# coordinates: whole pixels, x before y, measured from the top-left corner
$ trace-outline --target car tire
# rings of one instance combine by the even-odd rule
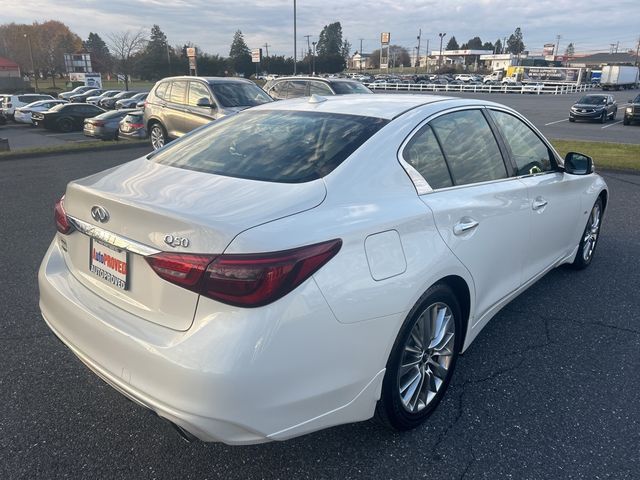
[[[631,123],[629,119],[625,118],[623,120],[623,125],[630,125],[630,123]]]
[[[617,116],[617,110],[615,110],[612,115],[612,121],[615,121]]]
[[[576,121],[575,118],[569,117],[569,122],[574,122]]]
[[[58,120],[57,124],[58,128],[61,132],[71,132],[73,129],[73,124],[72,120],[67,118],[63,118],[63,119]]]
[[[584,230],[581,237],[576,257],[571,265],[575,269],[579,270],[584,269],[589,266],[592,261],[597,245],[603,214],[603,203],[601,198],[599,197],[592,208]]]
[[[443,284],[436,284],[425,292],[405,320],[396,339],[388,360],[382,386],[381,397],[377,404],[374,419],[389,428],[400,431],[416,428],[424,422],[435,409],[444,395],[452,376],[461,345],[462,335],[462,321],[461,310],[456,297],[450,288]]]
[[[149,135],[152,147],[155,150],[159,149],[167,143],[167,137],[166,132],[163,126],[159,123],[154,123],[150,129]]]
[[[601,116],[600,121],[602,124],[606,123],[608,118],[608,114],[604,111]]]

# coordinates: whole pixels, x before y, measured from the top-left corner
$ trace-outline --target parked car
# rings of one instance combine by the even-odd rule
[[[521,93],[541,94],[545,85],[542,83],[528,83],[522,85],[522,88]]]
[[[84,121],[84,125],[83,132],[85,136],[97,138],[104,140],[117,140],[119,135],[119,127],[120,121],[132,110],[117,110],[101,113],[94,117],[86,118]]]
[[[100,95],[87,97],[86,102],[87,103],[91,104],[96,105],[98,106],[100,101],[101,100],[105,98],[110,98],[122,92],[122,90],[109,90],[102,92]]]
[[[91,86],[79,86],[70,91],[61,92],[58,96],[59,99],[69,100],[71,96],[76,95],[95,89],[95,87]]]
[[[105,91],[101,89],[94,89],[79,94],[70,96],[69,101],[72,103],[84,103],[90,97],[95,97],[100,95]]]
[[[13,119],[14,115],[15,109],[40,100],[51,100],[55,99],[51,95],[39,94],[17,94],[15,95],[6,95],[0,109],[0,113],[9,119]]]
[[[136,108],[139,103],[144,101],[147,97],[149,92],[140,92],[135,95],[129,98],[123,99],[116,101],[115,106],[116,109],[127,109]]]
[[[64,132],[69,132],[75,130],[83,130],[84,119],[96,116],[105,111],[97,106],[81,103],[67,103],[55,106],[49,110],[44,112],[36,112],[32,113],[32,122],[35,126],[53,130],[58,130]]]
[[[135,91],[123,91],[113,96],[99,101],[99,106],[105,109],[114,109],[117,101],[130,98],[136,95],[141,92]]]
[[[615,121],[617,113],[617,104],[613,96],[608,94],[589,94],[582,97],[570,108],[569,117],[569,122],[574,122],[577,120],[595,120],[605,124],[609,118]]]
[[[147,98],[144,110],[144,121],[153,149],[161,148],[165,143],[214,120],[233,114],[250,107],[270,102],[274,100],[252,81],[240,78],[220,77],[196,77],[186,76],[167,78],[157,82]]]
[[[146,138],[147,136],[143,115],[143,111],[139,110],[130,111],[120,122],[119,127],[119,138],[137,139],[138,140]]]
[[[475,76],[471,74],[459,74],[454,77],[454,80],[459,80],[465,82],[470,82],[470,81],[475,79]]]
[[[206,126],[152,154],[71,183],[55,206],[56,233],[39,270],[40,309],[48,326],[88,367],[123,394],[171,422],[188,438],[242,444],[287,439],[338,424],[364,420],[373,416],[396,430],[414,429],[427,419],[446,393],[458,358],[497,312],[551,270],[565,263],[582,270],[593,262],[608,201],[608,185],[593,170],[592,158],[573,152],[562,159],[539,131],[516,111],[493,102],[426,95],[354,95],[284,101],[259,106]],[[528,385],[516,385],[525,396]],[[469,381],[468,389],[484,387]]]
[[[629,105],[626,106],[624,115],[623,120],[623,125],[629,125],[635,121],[640,123],[640,94],[633,99],[634,100],[629,100]]]
[[[267,83],[264,88],[267,93],[273,98],[278,100],[290,98],[309,96],[314,94],[323,96],[330,95],[353,94],[365,93],[372,94],[371,90],[358,81],[349,79],[339,79],[341,78],[328,79],[317,77],[281,77]]]
[[[16,108],[14,114],[14,121],[18,123],[23,123],[32,125],[32,112],[44,112],[57,105],[67,103],[67,100],[51,100],[42,100],[31,103],[22,107]]]

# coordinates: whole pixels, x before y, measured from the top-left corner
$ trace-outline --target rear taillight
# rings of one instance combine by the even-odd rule
[[[87,120],[84,122],[89,123],[95,126],[104,126],[105,124],[105,122],[104,121],[96,120]]]
[[[173,253],[169,252],[162,252],[157,254],[145,257],[152,269],[162,278],[170,282],[196,292],[200,294],[200,286],[202,277],[207,267],[213,260],[216,256]]]
[[[70,233],[73,229],[72,225],[69,221],[67,217],[66,212],[64,208],[64,195],[61,199],[56,202],[54,209],[54,217],[57,230],[61,233],[66,235]]]
[[[132,128],[139,129],[144,127],[144,124],[142,123],[129,123],[129,124]]]
[[[146,257],[147,261],[157,274],[166,280],[223,303],[244,307],[259,307],[273,302],[286,295],[306,280],[338,253],[342,244],[340,238],[326,242],[279,252],[256,254],[234,254],[217,256],[163,253]]]

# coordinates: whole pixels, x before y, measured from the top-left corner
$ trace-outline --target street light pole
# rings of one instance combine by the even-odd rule
[[[34,61],[32,52],[32,48],[31,41],[29,35],[25,32],[24,37],[28,39],[28,44],[31,63],[32,69],[34,75],[35,83],[35,87],[36,93],[38,90],[38,84],[37,73],[35,70]]]
[[[297,47],[296,38],[297,34],[296,15],[296,0],[293,0],[294,11],[294,59],[293,74],[295,77],[297,70],[297,66],[296,68],[297,60]]]
[[[313,41],[315,42],[312,42],[313,47],[312,58],[312,74],[314,77],[316,73],[315,68],[315,62],[316,50],[316,46],[317,42]]]
[[[443,39],[446,35],[446,33],[439,33],[440,41],[440,45],[439,64],[439,73],[440,73],[442,66],[442,49]]]

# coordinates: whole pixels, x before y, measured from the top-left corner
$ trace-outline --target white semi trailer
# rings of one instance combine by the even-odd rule
[[[637,88],[639,84],[639,71],[638,67],[632,66],[605,66],[602,68],[601,83],[600,81],[603,90],[616,90]]]

